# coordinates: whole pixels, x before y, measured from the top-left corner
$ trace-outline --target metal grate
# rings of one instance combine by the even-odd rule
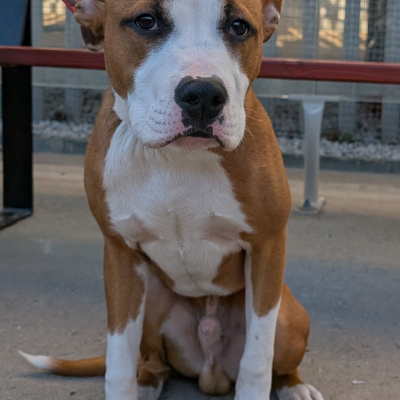
[[[282,17],[275,41],[272,45],[277,47],[276,56],[287,58],[347,59],[361,61],[384,61],[385,51],[385,38],[388,2],[397,0],[305,0],[301,2],[294,0],[285,0],[282,13]]]
[[[400,42],[400,0],[285,0],[282,12],[282,18],[275,38],[265,45],[265,55],[271,57],[356,61],[366,61],[400,63],[400,52],[398,47]],[[295,81],[291,83],[274,81],[272,82],[257,82],[254,87],[260,96],[268,98],[270,112],[274,123],[282,129],[281,133],[286,135],[285,120],[279,121],[280,117],[281,101],[271,99],[294,93],[325,95],[336,95],[343,99],[336,114],[330,114],[329,121],[323,121],[328,128],[339,133],[351,134],[356,138],[367,137],[396,142],[400,140],[400,88],[396,86],[378,86],[360,84],[300,83]],[[286,114],[292,113],[287,124],[287,131],[293,132],[293,119],[297,121],[295,131],[301,134],[301,121],[295,118],[298,113],[296,104],[288,104]]]

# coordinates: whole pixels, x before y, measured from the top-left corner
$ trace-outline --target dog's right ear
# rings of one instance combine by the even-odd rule
[[[280,16],[282,5],[283,0],[263,0],[263,8],[264,30],[264,42],[266,42],[272,35],[275,31],[278,25],[281,15]]]
[[[81,26],[81,33],[86,46],[90,50],[95,51],[99,51],[103,49],[105,14],[105,0],[79,0],[75,6],[75,13],[74,15],[76,20]]]

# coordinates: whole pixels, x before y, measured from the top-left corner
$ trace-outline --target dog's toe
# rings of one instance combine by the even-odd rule
[[[292,387],[284,387],[278,390],[277,391],[277,395],[280,400],[324,400],[323,397],[319,391],[315,389],[312,385],[306,384],[299,384]]]
[[[157,388],[155,388],[151,386],[139,386],[138,389],[138,400],[158,400],[161,394],[163,388],[163,384],[164,383],[160,382]]]

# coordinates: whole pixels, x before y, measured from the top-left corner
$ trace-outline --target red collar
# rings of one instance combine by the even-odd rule
[[[70,0],[62,0],[66,5],[69,10],[74,13],[75,11],[75,5],[77,2],[78,1]]]

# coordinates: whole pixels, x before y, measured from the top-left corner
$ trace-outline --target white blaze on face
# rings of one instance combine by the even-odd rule
[[[224,17],[224,2],[220,0],[166,0],[163,4],[167,17],[173,25],[173,30],[167,37],[151,50],[139,68],[134,72],[133,87],[126,101],[117,98],[116,112],[123,120],[132,126],[134,132],[143,143],[151,147],[161,147],[189,128],[182,124],[182,111],[175,101],[175,91],[182,79],[188,76],[209,78],[214,77],[221,79],[227,90],[229,99],[222,112],[223,117],[212,124],[213,132],[223,143],[226,150],[232,150],[237,147],[243,137],[245,129],[245,119],[244,100],[250,81],[240,68],[239,62],[226,46],[220,26],[221,21]]]

